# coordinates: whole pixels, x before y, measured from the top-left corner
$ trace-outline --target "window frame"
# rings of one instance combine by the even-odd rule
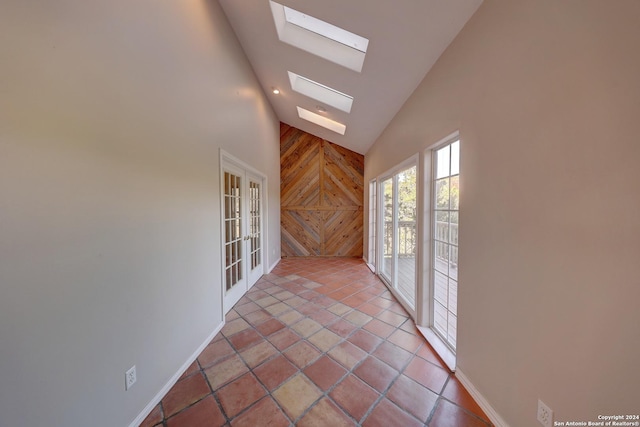
[[[436,325],[436,273],[445,274],[435,266],[435,260],[438,244],[446,246],[448,254],[447,259],[449,259],[451,250],[454,246],[457,252],[459,246],[456,240],[455,245],[451,240],[451,215],[454,211],[458,216],[458,227],[459,225],[459,213],[460,209],[452,209],[451,204],[451,194],[449,194],[449,205],[447,209],[442,208],[437,206],[435,199],[437,196],[437,182],[443,179],[449,179],[449,191],[451,188],[451,178],[458,176],[458,186],[460,177],[459,162],[459,153],[458,156],[458,169],[457,174],[452,174],[452,163],[453,165],[452,148],[453,144],[458,143],[458,150],[461,144],[459,138],[452,138],[446,142],[435,147],[431,150],[432,154],[432,167],[431,184],[432,196],[430,200],[430,225],[432,236],[430,248],[432,252],[431,259],[430,279],[432,291],[430,301],[430,325],[455,355],[456,349],[456,338],[452,344],[450,337],[449,315],[451,311],[451,304],[449,300],[451,291],[449,286],[450,280],[452,280],[450,260],[448,261],[446,277],[447,281],[447,304],[443,307],[447,312],[447,327],[445,332],[440,331]],[[438,162],[437,153],[445,148],[449,148],[448,169],[448,174],[444,176],[438,177],[438,171],[437,164]],[[437,213],[445,212],[449,215],[448,224],[448,235],[446,241],[440,239],[437,231],[438,223]],[[456,287],[457,289],[458,278],[456,272]],[[457,329],[457,312],[456,315],[456,331]],[[456,307],[457,305],[457,291],[456,293]]]
[[[434,311],[433,304],[435,292],[435,269],[432,262],[435,245],[434,233],[435,229],[435,222],[433,204],[435,189],[435,171],[436,151],[459,140],[462,147],[462,141],[459,131],[455,131],[425,149],[422,157],[423,163],[422,171],[423,179],[419,182],[424,185],[421,194],[424,202],[420,209],[424,216],[421,221],[423,232],[421,239],[424,252],[420,259],[422,263],[421,270],[422,274],[421,283],[418,287],[419,292],[417,296],[422,303],[417,309],[418,313],[417,326],[423,335],[453,373],[456,368],[456,352],[450,346],[433,328]]]
[[[377,202],[378,186],[378,182],[376,178],[374,178],[369,181],[368,216],[368,236],[367,257],[366,261],[368,266],[372,272],[376,273],[377,267],[377,251],[378,253],[377,244],[377,211],[378,207]]]

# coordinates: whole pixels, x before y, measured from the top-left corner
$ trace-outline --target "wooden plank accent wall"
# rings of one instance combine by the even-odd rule
[[[364,156],[285,124],[281,122],[281,236],[283,257],[310,256],[347,256],[362,257],[363,251]]]

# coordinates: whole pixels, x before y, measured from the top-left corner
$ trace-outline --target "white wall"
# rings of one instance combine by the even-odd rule
[[[127,426],[189,357],[222,322],[219,181],[218,155],[220,147],[269,176],[269,266],[279,257],[279,124],[216,1],[185,0],[95,1],[67,0],[30,2],[5,0],[0,7],[0,427],[67,426]],[[135,363],[139,380],[130,391],[124,391],[124,371]]]
[[[554,409],[557,421],[596,421],[599,414],[637,414],[640,400],[640,342],[637,328],[640,323],[640,220],[640,119],[640,2],[629,0],[606,2],[595,0],[487,0],[444,54],[366,156],[366,181],[459,128],[462,141],[458,365],[510,426],[534,426],[538,397]]]

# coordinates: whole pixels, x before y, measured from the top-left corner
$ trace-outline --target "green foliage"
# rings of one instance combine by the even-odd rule
[[[436,182],[436,209],[446,209],[459,210],[459,176],[453,176],[455,177],[441,179]]]
[[[398,221],[416,221],[417,213],[417,193],[416,166],[404,171],[397,175],[398,182],[397,187],[398,196],[397,194],[398,205],[397,209]],[[391,183],[392,179],[383,182],[384,208],[384,215],[385,221],[391,221],[393,218],[393,191]]]
[[[416,168],[415,166],[410,169],[404,171],[398,175],[398,221],[416,221],[417,215],[417,202],[416,198],[417,194],[417,189]]]

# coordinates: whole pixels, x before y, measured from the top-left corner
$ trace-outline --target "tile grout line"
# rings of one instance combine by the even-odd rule
[[[330,393],[337,388],[340,383],[349,376],[353,375],[373,390],[379,395],[362,417],[358,420],[354,418],[347,412],[344,413],[355,421],[359,425],[367,418],[379,402],[380,401],[385,398],[388,391],[400,376],[406,367],[410,363],[410,359],[408,359],[405,366],[398,374],[395,379],[391,382],[383,392],[379,392],[365,381],[364,381],[355,374],[355,370],[364,363],[365,360],[369,357],[376,357],[372,354],[386,341],[384,339],[373,334],[372,335],[381,340],[369,351],[367,351],[349,341],[349,337],[353,336],[359,331],[363,331],[370,334],[372,334],[364,329],[365,324],[363,325],[353,325],[355,326],[354,330],[350,331],[346,336],[342,337],[340,341],[322,353],[320,357],[324,356],[331,357],[329,352],[344,342],[348,342],[361,350],[365,351],[367,356],[361,360],[352,367],[329,388],[311,405],[305,411],[296,421],[297,422],[301,419],[317,405],[322,398],[327,398],[331,399]],[[327,327],[335,323],[340,319],[344,319],[349,314],[355,311],[361,312],[354,307],[332,298],[324,294],[321,296],[317,296],[308,301],[312,303],[314,299],[318,299],[324,297],[333,299],[334,303],[331,305],[323,309],[327,311],[331,307],[339,303],[348,306],[350,309],[339,316],[331,322],[324,324],[322,329],[328,329]],[[398,326],[389,325],[394,327],[393,331],[389,336],[401,329],[403,322]],[[307,339],[320,331],[318,331],[303,339],[311,345],[321,351],[323,351],[307,340]],[[372,285],[370,285],[365,288],[358,291],[350,296],[365,292]],[[364,304],[380,296],[374,296],[362,302]],[[416,353],[421,346],[420,346],[413,352],[414,357]],[[339,407],[345,410],[340,404],[334,401]],[[338,290],[349,285],[345,285],[335,290]],[[307,315],[303,318],[308,318],[315,321]],[[304,370],[301,368],[300,372],[304,373]],[[306,367],[310,366],[313,363],[309,363]],[[388,309],[383,309],[381,313],[387,310]],[[376,317],[368,315],[373,319]],[[385,363],[383,360],[379,362]]]
[[[357,263],[350,263],[346,276],[340,276],[344,269],[337,268],[323,276],[319,272],[311,272],[304,268],[280,273],[277,268],[270,274],[262,276],[260,287],[254,288],[256,293],[261,292],[267,294],[254,300],[248,291],[242,298],[247,298],[244,303],[232,308],[235,317],[229,321],[240,319],[249,326],[229,336],[221,332],[222,337],[233,352],[216,359],[207,369],[236,356],[241,360],[247,371],[229,380],[214,390],[202,364],[196,357],[197,370],[180,380],[188,378],[197,373],[203,375],[210,392],[195,402],[175,413],[170,418],[179,414],[212,395],[227,424],[248,412],[266,398],[272,398],[291,426],[300,421],[325,398],[342,410],[343,406],[329,396],[346,378],[352,375],[378,395],[358,421],[344,408],[341,412],[358,425],[365,421],[385,398],[404,413],[417,420],[413,414],[401,408],[386,396],[402,375],[428,390],[433,391],[407,374],[406,370],[416,357],[436,368],[444,369],[435,363],[418,355],[419,350],[428,345],[423,342],[412,351],[388,339],[400,330],[411,336],[419,336],[402,327],[413,321],[402,307],[404,314],[398,313],[395,298],[378,278],[376,283],[367,283],[372,273],[362,274],[356,270]],[[345,373],[324,391],[311,380],[321,393],[292,423],[291,418],[272,394],[293,378],[301,374],[310,379],[304,371],[323,357],[327,357],[343,369],[347,368]],[[285,352],[300,343],[305,343],[319,352],[319,357],[301,367],[294,363],[296,371],[271,391],[259,377],[254,370],[280,357],[291,363]],[[227,415],[217,394],[221,389],[250,373],[257,381],[266,394],[232,417]],[[381,393],[354,372],[370,357],[394,370],[397,374]],[[406,352],[410,355],[400,369],[396,369],[374,354],[385,343]],[[347,342],[365,354],[349,368],[336,361],[329,352]],[[445,369],[447,377],[437,395],[436,401],[424,425],[430,424],[441,401],[448,402],[486,424],[484,419],[445,397],[443,394],[454,375]],[[266,342],[277,351],[252,368],[241,354],[263,343]],[[252,343],[238,350],[230,340],[232,336],[251,329],[261,338],[261,342]],[[309,339],[325,329],[341,339],[324,351]],[[270,337],[285,329],[300,339],[281,349],[271,342]],[[359,332],[370,335],[378,341],[374,346],[365,348],[349,340]],[[307,319],[314,322],[321,327],[304,337],[293,326]],[[392,328],[390,333],[369,331],[364,327],[374,319]],[[259,330],[259,326],[274,319],[284,326],[266,335]],[[328,328],[340,321],[346,321],[355,328],[344,335]],[[387,312],[405,319],[397,325],[388,323],[378,317]],[[370,318],[364,324],[356,324],[345,318],[353,313],[359,313]],[[251,322],[244,317],[260,311],[267,312],[269,317]],[[375,316],[359,309],[367,303],[382,310]],[[303,316],[291,323],[280,320],[281,316],[294,312]],[[334,318],[327,321],[317,320],[310,316],[323,312],[330,313]],[[349,281],[358,285],[357,291],[346,295],[338,294],[334,297],[328,295],[353,288]],[[236,309],[248,304],[255,304],[257,308],[241,315]],[[339,315],[329,309],[339,304],[350,308]],[[287,309],[273,313],[267,309],[278,304],[285,304]],[[166,427],[168,422],[161,400],[159,404],[162,418],[161,424]],[[302,313],[298,308],[311,303],[318,309]],[[392,305],[382,307],[371,302],[378,299],[390,301]],[[255,302],[269,297],[274,299],[273,303],[264,306]],[[305,301],[293,307],[287,301],[300,297]],[[307,290],[293,291],[285,285],[296,285]],[[363,301],[342,302],[347,299],[360,297]],[[344,277],[338,285],[331,280]],[[282,292],[289,292],[284,297],[274,297]],[[314,275],[312,279],[301,274]],[[301,280],[308,282],[304,284],[296,282]],[[308,284],[319,285],[308,288]],[[214,338],[209,345],[218,340]],[[326,300],[331,300],[328,306]]]

